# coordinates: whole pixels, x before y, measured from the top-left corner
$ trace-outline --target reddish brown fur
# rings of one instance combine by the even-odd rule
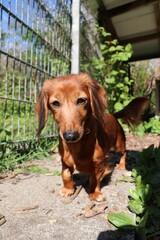
[[[125,136],[122,128],[115,117],[110,114],[104,114],[106,107],[106,94],[104,90],[97,82],[93,80],[86,74],[74,74],[45,81],[37,103],[37,110],[39,121],[38,136],[46,123],[48,115],[48,110],[49,108],[58,126],[59,132],[59,152],[61,156],[62,164],[62,177],[64,186],[61,192],[62,196],[72,195],[74,191],[74,185],[72,175],[76,168],[79,172],[90,174],[90,190],[89,197],[93,200],[102,201],[103,197],[100,188],[100,180],[112,170],[107,166],[106,159],[106,154],[113,148],[117,151],[121,152],[120,168],[125,168],[126,151],[125,150]]]

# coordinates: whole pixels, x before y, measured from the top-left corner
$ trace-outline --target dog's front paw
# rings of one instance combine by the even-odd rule
[[[64,187],[60,192],[60,195],[64,197],[66,197],[70,196],[74,194],[74,189],[68,189]]]
[[[97,192],[93,192],[95,193],[90,193],[89,196],[90,199],[96,201],[100,202],[105,200],[105,199],[102,194],[103,193]]]

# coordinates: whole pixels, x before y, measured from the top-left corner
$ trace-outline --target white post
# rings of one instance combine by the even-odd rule
[[[79,73],[80,69],[80,0],[72,0],[72,37],[71,35],[72,41],[71,58],[71,72],[72,74],[76,74]]]

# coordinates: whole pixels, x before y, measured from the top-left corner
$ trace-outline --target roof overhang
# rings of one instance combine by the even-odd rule
[[[92,10],[98,13],[98,20],[99,24],[112,34],[112,37],[118,39],[120,44],[124,45],[131,42],[133,49],[133,54],[132,61],[156,58],[160,57],[160,0],[88,0],[89,4]]]

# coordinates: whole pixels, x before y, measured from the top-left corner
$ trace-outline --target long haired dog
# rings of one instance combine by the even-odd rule
[[[126,151],[125,146],[125,136],[122,128],[116,118],[122,117],[124,121],[130,121],[129,118],[133,121],[132,106],[125,110],[115,114],[115,116],[110,114],[104,114],[106,107],[106,92],[96,81],[91,79],[88,75],[83,73],[81,74],[76,74],[60,77],[50,80],[46,80],[40,93],[37,105],[37,110],[39,121],[38,134],[39,136],[47,121],[48,115],[48,110],[50,110],[58,126],[59,132],[59,152],[61,156],[62,166],[62,177],[64,186],[61,192],[61,196],[68,196],[74,194],[74,184],[72,176],[75,169],[83,173],[89,174],[89,196],[91,200],[102,201],[103,197],[100,187],[100,182],[103,177],[112,171],[110,167],[107,167],[106,160],[106,154],[113,148],[121,153],[120,167],[125,168]],[[141,115],[148,100],[145,98],[140,98],[136,103],[135,110],[139,109],[137,116]]]

